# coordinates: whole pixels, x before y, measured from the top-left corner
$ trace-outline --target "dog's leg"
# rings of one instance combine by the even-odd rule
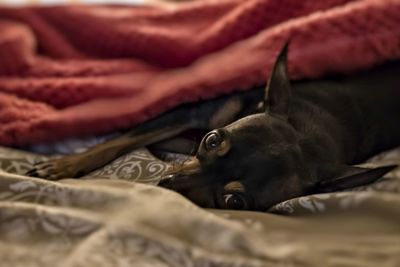
[[[36,164],[34,168],[27,173],[27,175],[55,180],[62,178],[73,178],[82,176],[104,165],[134,149],[145,146],[176,135],[187,129],[186,125],[180,125],[178,126],[172,126],[147,132],[140,133],[140,131],[132,131],[118,138],[114,139],[92,148],[87,151],[80,154],[69,155],[58,159],[54,159],[49,161]]]

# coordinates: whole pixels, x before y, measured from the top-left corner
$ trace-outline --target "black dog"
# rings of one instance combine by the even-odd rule
[[[334,77],[321,80],[301,81],[291,83],[288,77],[286,64],[287,44],[277,58],[265,91],[259,88],[245,93],[238,93],[195,105],[184,105],[136,128],[122,137],[95,147],[84,153],[38,164],[28,174],[32,176],[54,179],[66,177],[78,177],[107,163],[119,156],[137,147],[152,145],[152,149],[182,147],[187,154],[187,146],[171,138],[189,129],[213,130],[205,135],[197,149],[196,155],[190,160],[175,166],[159,185],[177,191],[198,205],[209,208],[264,210],[279,202],[295,197],[312,193],[333,191],[366,184],[376,180],[396,166],[389,166],[372,169],[353,167],[347,165],[359,163],[377,153],[400,145],[400,62],[392,62],[368,71],[345,77]]]

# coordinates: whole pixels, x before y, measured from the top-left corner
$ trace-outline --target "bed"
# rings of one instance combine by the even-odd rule
[[[285,10],[275,1],[204,0],[177,6],[161,6],[133,8],[106,5],[38,8],[0,8],[0,119],[0,258],[2,267],[14,266],[121,266],[174,266],[374,266],[391,267],[400,265],[400,168],[396,169],[371,185],[340,192],[311,195],[285,201],[264,212],[251,212],[202,209],[176,193],[156,186],[162,175],[170,166],[154,157],[146,148],[136,150],[81,178],[52,181],[24,176],[35,162],[70,153],[78,153],[116,135],[118,130],[132,127],[180,104],[210,98],[237,90],[245,90],[264,81],[270,69],[277,51],[285,39],[291,37],[290,72],[294,79],[319,77],[326,74],[349,73],[400,57],[399,2],[390,0],[374,1],[329,0],[324,2],[287,0]],[[400,150],[396,149],[373,158],[365,165],[400,164]],[[129,37],[138,34],[149,43],[134,42]],[[200,33],[192,40],[194,30]],[[201,13],[206,17],[195,16]]]
[[[3,266],[253,266],[396,266],[400,260],[400,171],[396,170],[371,185],[342,192],[306,196],[286,201],[275,206],[267,213],[211,210],[199,208],[178,194],[155,186],[162,173],[169,166],[155,158],[145,149],[134,151],[116,160],[112,163],[80,179],[66,179],[59,181],[49,181],[23,176],[37,159],[43,160],[44,156],[2,147],[0,153],[1,174],[0,187],[0,253]],[[398,164],[400,160],[400,150],[395,150],[373,159],[369,164]]]

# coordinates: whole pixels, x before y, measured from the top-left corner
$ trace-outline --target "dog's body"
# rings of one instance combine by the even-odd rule
[[[373,169],[354,168],[347,165],[359,163],[377,153],[400,145],[400,62],[392,62],[376,68],[350,76],[319,80],[301,81],[290,84],[286,70],[286,47],[278,58],[267,87],[265,101],[260,104],[264,94],[261,88],[248,92],[234,94],[196,105],[185,105],[138,127],[124,136],[96,147],[82,154],[69,156],[61,159],[39,164],[28,174],[46,178],[78,177],[109,162],[132,149],[157,143],[161,147],[162,142],[188,129],[212,130],[202,140],[193,159],[173,169],[161,185],[179,192],[201,206],[211,208],[263,210],[283,200],[315,192],[331,191],[364,184],[375,180],[393,168],[392,166]],[[168,142],[162,145],[168,148]]]

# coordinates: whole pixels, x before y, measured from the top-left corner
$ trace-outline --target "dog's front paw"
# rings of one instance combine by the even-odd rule
[[[73,178],[77,177],[81,173],[79,169],[79,161],[68,157],[57,159],[52,159],[47,161],[35,163],[32,169],[26,173],[27,176],[43,178],[51,180],[56,180],[64,178]]]

